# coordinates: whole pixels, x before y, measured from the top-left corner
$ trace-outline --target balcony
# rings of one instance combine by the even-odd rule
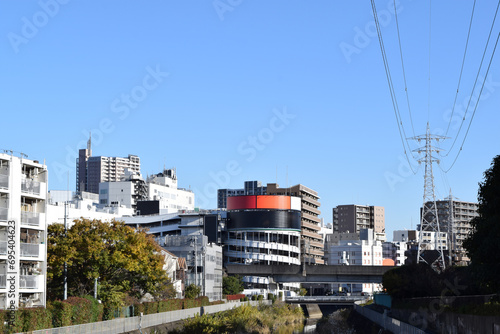
[[[2,255],[6,256],[7,254],[7,241],[0,241],[0,256]]]
[[[19,278],[19,288],[22,289],[41,289],[43,288],[44,276],[42,275],[20,275]],[[7,286],[6,281],[7,275],[5,274],[0,274],[0,289],[6,289]]]
[[[22,243],[21,241],[20,246],[20,256],[23,257],[35,257],[35,258],[39,257],[40,251],[40,244],[36,244]]]
[[[32,194],[36,195],[40,195],[40,182],[36,181],[33,181],[29,179],[23,179],[21,183],[21,191],[24,193]]]
[[[8,208],[2,207],[0,207],[0,221],[7,221],[8,219]]]
[[[8,175],[4,175],[0,173],[0,189],[8,189],[9,185],[9,179]]]
[[[21,224],[33,226],[40,226],[40,214],[35,212],[30,212],[22,211],[21,214]]]
[[[41,275],[20,275],[19,278],[19,288],[22,289],[37,289],[42,286],[38,283],[42,280],[43,280],[43,276]]]

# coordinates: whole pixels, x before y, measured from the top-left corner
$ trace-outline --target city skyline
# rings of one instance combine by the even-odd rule
[[[423,168],[415,175],[410,171],[403,151],[385,75],[369,3],[340,3],[236,2],[214,1],[195,6],[178,1],[151,1],[146,4],[90,1],[84,3],[48,0],[42,1],[0,3],[0,51],[4,56],[1,64],[0,95],[3,122],[0,150],[15,150],[47,164],[49,171],[49,190],[65,190],[75,190],[75,166],[78,150],[84,147],[92,131],[93,155],[125,157],[133,153],[141,158],[141,171],[146,176],[176,166],[181,187],[194,190],[196,205],[208,209],[217,207],[217,188],[239,188],[244,181],[257,180],[286,187],[301,183],[318,191],[324,220],[331,223],[331,209],[337,205],[352,204],[384,206],[386,231],[416,227],[423,196]],[[397,3],[399,24],[413,123],[406,108],[394,14],[387,2],[376,1],[386,49],[407,137],[424,134],[427,120],[432,132],[445,135],[458,83],[472,3],[459,4],[449,1],[432,4],[431,73],[430,89],[428,82],[429,37],[428,4],[405,1]],[[493,60],[480,102],[462,151],[452,169],[446,175],[435,165],[436,198],[442,199],[449,195],[450,186],[453,195],[463,201],[477,202],[478,183],[498,152],[500,115],[494,109],[500,101],[500,68],[496,56]],[[451,148],[470,95],[495,9],[492,4],[477,4],[455,114],[443,149]],[[469,108],[460,136],[449,155],[442,158],[442,169],[450,168],[459,149],[473,110]],[[490,44],[481,73],[483,77],[493,49]],[[500,27],[495,23],[491,39],[495,40]],[[410,142],[412,149],[420,146]]]

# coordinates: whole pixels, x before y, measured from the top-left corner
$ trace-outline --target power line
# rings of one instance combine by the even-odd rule
[[[407,144],[410,149],[407,139],[403,124],[400,115],[396,97],[388,63],[384,45],[379,23],[378,16],[374,0],[371,0],[372,9],[380,46],[382,56],[387,79],[394,111],[395,113],[397,124],[406,159],[410,168],[415,175],[417,173],[414,171],[407,153],[406,146]],[[404,144],[406,140],[406,145]]]
[[[413,136],[415,136],[415,133],[413,123],[410,106],[408,91],[404,66],[403,56],[401,43],[399,26],[396,5],[396,0],[393,1],[394,7],[395,19],[397,31],[399,47],[401,60],[403,77],[404,79],[405,91],[409,114],[411,125]]]
[[[486,53],[489,43],[489,42],[495,22],[500,5],[500,0],[497,5],[497,6],[493,20],[488,37],[483,54],[478,70],[469,100],[461,123],[458,131],[452,144],[452,145],[448,151],[448,153],[443,157],[447,157],[451,152],[457,140],[465,120],[476,86],[480,73],[482,66]],[[484,83],[483,81],[483,85],[484,87]],[[481,96],[480,94],[479,97]]]
[[[469,26],[466,42],[462,63],[459,77],[457,89],[454,101],[450,118],[447,128],[445,136],[447,136],[453,117],[455,107],[459,91],[462,75],[465,61],[468,45],[473,19],[475,8],[476,0],[474,0],[471,16]]]
[[[428,71],[428,121],[429,123],[430,113],[430,104],[431,84],[431,32],[432,4],[432,0],[429,0],[429,42]]]
[[[497,37],[496,41],[490,60],[481,89],[470,121],[463,140],[460,149],[457,154],[452,164],[445,172],[446,174],[453,167],[457,160],[463,148],[463,146],[466,140],[473,120],[479,103],[479,97],[481,96],[490,68],[493,59],[498,43],[500,36],[500,32]]]

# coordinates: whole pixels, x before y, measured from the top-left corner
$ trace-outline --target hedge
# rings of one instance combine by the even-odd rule
[[[31,308],[19,309],[12,313],[6,310],[0,310],[0,333],[7,333],[30,332],[36,330],[69,326],[100,321],[103,319],[104,312],[113,313],[111,309],[105,310],[103,305],[93,298],[89,296],[84,298],[78,297],[71,297],[64,301],[55,301],[47,303],[47,308]],[[184,308],[189,308],[205,306],[223,303],[222,301],[210,303],[208,297],[200,297],[196,299],[170,299],[156,302],[134,303],[134,316],[138,316],[142,312],[144,315],[149,314],[180,310]]]

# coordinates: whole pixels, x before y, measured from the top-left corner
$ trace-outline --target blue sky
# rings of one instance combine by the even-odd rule
[[[245,180],[276,181],[283,186],[301,183],[319,192],[324,221],[332,222],[332,206],[351,203],[385,206],[389,239],[394,229],[416,228],[423,194],[423,167],[413,176],[406,163],[391,100],[369,1],[255,1],[235,0],[205,1],[44,1],[0,1],[0,103],[1,117],[0,148],[22,152],[49,165],[49,189],[66,189],[69,174],[69,189],[75,189],[75,157],[93,131],[93,155],[116,156],[139,155],[144,175],[158,172],[164,167],[176,167],[180,186],[195,190],[198,205],[209,209],[216,206],[216,188],[240,188]],[[455,97],[473,1],[441,1],[432,3],[429,40],[429,1],[400,0],[397,9],[410,105],[415,135],[424,134],[427,121],[432,131],[445,134]],[[447,196],[451,187],[454,197],[475,202],[482,175],[499,152],[500,54],[494,56],[488,78],[465,144],[455,165],[446,175],[435,165],[435,181],[438,199]],[[457,134],[477,72],[497,4],[491,0],[477,3],[455,113],[448,135],[451,139],[440,144],[448,150]],[[376,1],[387,55],[406,136],[413,136],[406,100],[392,1]],[[454,147],[440,164],[447,170],[457,154],[474,109],[472,104]],[[500,26],[496,23],[478,83],[482,82]]]

